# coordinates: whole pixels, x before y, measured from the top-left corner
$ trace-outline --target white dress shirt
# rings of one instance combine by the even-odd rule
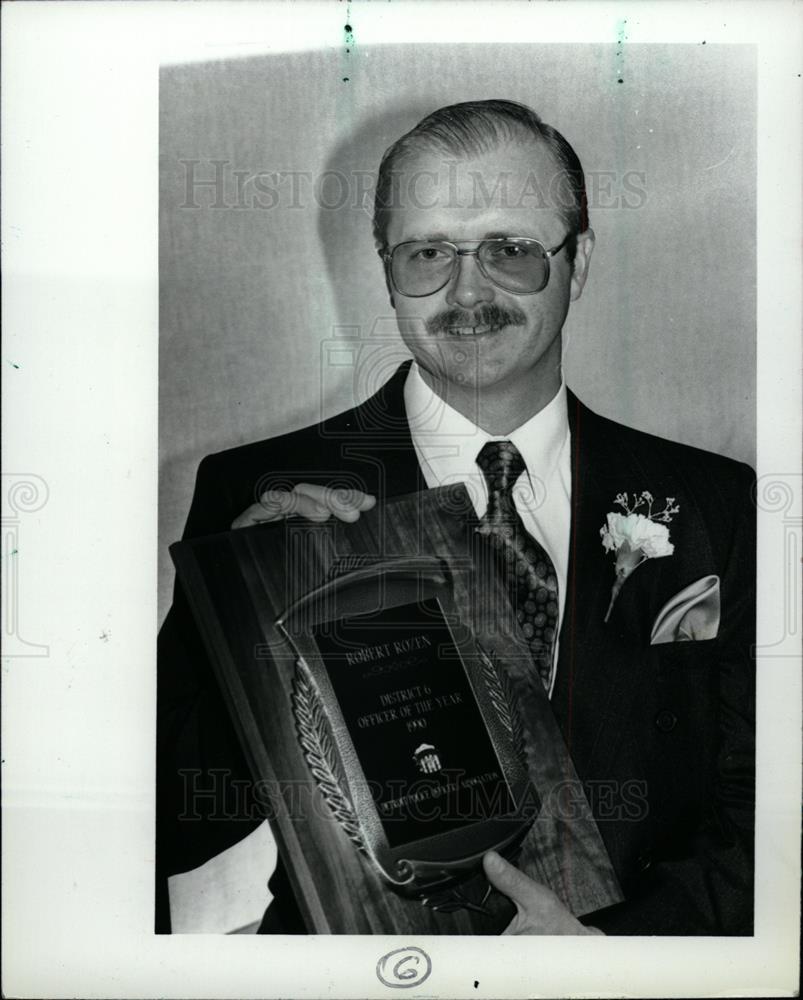
[[[484,515],[488,500],[487,484],[475,460],[485,443],[495,440],[511,440],[524,458],[526,470],[513,487],[513,498],[526,530],[541,543],[552,559],[558,579],[559,615],[558,630],[563,619],[568,570],[571,506],[571,480],[570,437],[566,389],[563,382],[552,400],[530,419],[507,435],[497,436],[487,433],[442,400],[424,381],[417,364],[413,363],[404,386],[404,402],[413,442],[426,484],[429,488],[464,482],[478,516]],[[555,663],[558,651],[556,642]]]

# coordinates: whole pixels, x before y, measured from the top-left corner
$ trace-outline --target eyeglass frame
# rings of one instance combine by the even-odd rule
[[[421,298],[436,294],[449,284],[455,277],[459,264],[459,256],[476,256],[480,273],[495,286],[516,295],[538,294],[548,286],[550,275],[550,259],[563,249],[573,234],[570,230],[559,245],[548,251],[541,241],[530,237],[496,237],[479,241],[460,241],[464,242],[477,242],[478,246],[474,250],[461,249],[452,241],[440,239],[427,240],[423,239],[406,240],[391,247],[386,246],[379,248],[378,253],[385,266],[394,290],[399,294],[407,298]],[[538,289],[530,292],[521,292],[505,287],[487,273],[479,256],[481,248],[488,244],[514,243],[518,240],[536,244],[541,248],[546,263],[544,282]],[[394,277],[391,263],[393,255],[400,247],[415,243],[429,243],[445,245],[453,249],[455,253],[453,260],[451,272],[441,285],[432,291],[416,295],[410,295],[399,289]]]

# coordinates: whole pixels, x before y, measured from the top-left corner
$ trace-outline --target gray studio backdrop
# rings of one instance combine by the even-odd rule
[[[161,76],[160,169],[160,621],[168,607],[173,575],[166,546],[182,534],[198,462],[205,454],[294,429],[353,405],[371,393],[407,354],[397,337],[371,235],[370,206],[375,170],[384,148],[432,109],[456,101],[500,97],[526,102],[573,143],[588,174],[590,217],[597,239],[587,290],[569,312],[566,380],[592,409],[649,431],[754,463],[755,438],[755,53],[752,46],[696,45],[393,45],[287,54],[164,68]]]

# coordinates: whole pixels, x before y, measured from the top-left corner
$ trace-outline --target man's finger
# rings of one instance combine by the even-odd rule
[[[538,884],[505,860],[496,851],[488,851],[483,858],[483,864],[486,876],[493,887],[508,897],[522,909],[530,909],[535,904],[539,902],[542,896],[551,896],[551,892]]]
[[[325,521],[331,516],[331,512],[309,496],[286,490],[277,490],[273,491],[265,491],[258,502],[250,506],[232,522],[231,529],[236,529],[285,519],[293,515],[297,515],[313,521]]]
[[[304,483],[299,483],[291,490],[268,490],[263,493],[258,503],[253,504],[233,521],[231,527],[235,529],[276,521],[295,515],[317,523],[325,522],[333,514],[341,520],[348,522],[356,521],[362,512],[372,509],[376,504],[376,497],[358,490]]]
[[[599,930],[585,927],[572,913],[552,890],[532,879],[505,861],[495,852],[491,851],[484,856],[483,862],[486,875],[493,886],[512,900],[516,905],[517,913],[504,933],[511,935],[535,935],[539,934],[574,935],[603,934]]]
[[[266,491],[260,498],[259,502],[251,505],[232,522],[232,529],[247,527],[261,523],[274,521],[282,519],[293,513],[297,500],[289,491]]]
[[[316,484],[300,483],[294,489],[295,494],[309,498],[345,522],[355,522],[359,517],[361,512],[369,510],[375,506],[377,500],[374,496],[358,490],[341,487],[322,486]]]
[[[325,522],[332,516],[332,512],[327,506],[308,496],[294,489],[293,493],[294,501],[293,513],[307,520],[319,523]]]
[[[375,507],[376,497],[354,490],[347,490],[303,483],[290,490],[264,491],[258,503],[253,504],[233,521],[231,527],[235,529],[280,520],[295,515],[317,523],[325,522],[333,514],[343,521],[352,522],[358,520],[360,513]]]

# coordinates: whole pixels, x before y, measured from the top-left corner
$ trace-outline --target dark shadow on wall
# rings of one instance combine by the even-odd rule
[[[318,236],[324,251],[328,279],[334,296],[338,338],[344,343],[332,345],[332,358],[338,358],[351,369],[351,388],[355,401],[362,401],[376,391],[410,355],[400,338],[386,288],[383,267],[375,246],[373,231],[373,212],[376,177],[382,156],[386,149],[434,108],[433,103],[393,104],[380,114],[373,114],[353,130],[345,129],[341,139],[333,146],[321,168],[322,183],[317,225]],[[381,293],[383,307],[379,313],[367,314],[363,308],[368,284],[373,300]],[[347,191],[348,205],[339,206]]]

